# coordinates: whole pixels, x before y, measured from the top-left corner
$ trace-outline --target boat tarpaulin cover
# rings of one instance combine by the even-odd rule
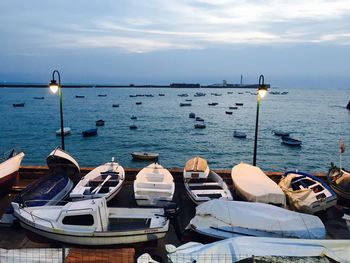
[[[254,203],[239,201],[229,201],[216,199],[204,203],[196,207],[196,215],[190,222],[188,228],[195,229],[197,232],[223,239],[239,236],[283,237],[313,239],[320,239],[325,238],[326,234],[325,228],[321,220],[316,216],[296,212],[292,211],[272,205],[261,203]]]
[[[274,204],[281,205],[285,205],[286,201],[285,195],[275,182],[270,179],[259,167],[254,166],[244,163],[240,163],[232,168],[231,175],[233,182],[237,192],[244,198],[248,201],[253,202],[269,203]]]
[[[269,257],[273,256],[282,257],[294,257],[298,263],[297,259],[303,258],[302,262],[316,262],[314,258],[309,257],[326,257],[330,258],[337,262],[349,262],[350,256],[350,240],[313,240],[297,239],[275,238],[253,237],[236,237],[204,245],[200,243],[193,242],[187,243],[176,248],[171,245],[166,245],[168,257],[172,263],[195,262],[199,263],[204,262],[221,263],[234,262],[253,257]],[[310,261],[306,259],[310,258]],[[290,262],[287,260],[284,262]]]

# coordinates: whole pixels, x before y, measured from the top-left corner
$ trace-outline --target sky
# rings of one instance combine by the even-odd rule
[[[186,82],[206,84],[221,83],[224,79],[229,83],[239,83],[242,74],[244,83],[257,83],[260,74],[264,74],[266,82],[278,87],[317,87],[350,88],[350,5],[350,0],[219,0],[64,0],[0,0],[0,82],[46,82],[50,79],[52,71],[56,69],[60,71],[62,83],[159,84],[168,84],[174,82]]]

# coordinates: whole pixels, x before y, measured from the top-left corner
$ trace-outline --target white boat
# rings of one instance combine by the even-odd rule
[[[268,203],[283,206],[285,206],[286,200],[285,196],[283,192],[277,184],[273,181],[258,167],[247,164],[242,162],[232,168],[231,175],[236,193],[244,199],[251,202],[257,202]]]
[[[162,202],[168,202],[172,201],[175,190],[175,184],[173,180],[173,177],[170,172],[158,163],[153,163],[144,168],[138,173],[134,182],[134,193],[137,204],[141,206],[162,206]]]
[[[286,195],[287,196],[290,207],[297,211],[313,214],[317,212],[321,211],[336,205],[337,201],[337,197],[334,191],[324,182],[316,177],[306,173],[295,171],[287,171],[283,176],[279,184],[281,188]]]
[[[263,203],[256,203],[241,201],[229,201],[217,199],[203,203],[196,207],[196,213],[194,218],[192,218],[187,228],[197,233],[219,239],[224,239],[239,236],[281,237],[315,239],[320,239],[325,238],[326,234],[325,228],[322,222],[317,216],[295,212],[282,208],[276,206]]]
[[[133,158],[133,159],[140,160],[156,160],[159,156],[159,154],[158,153],[146,152],[132,152],[131,154]]]
[[[233,135],[234,137],[243,139],[247,137],[246,133],[238,131],[234,131]]]
[[[69,127],[64,127],[63,130],[64,137],[66,135],[69,135],[71,132],[71,128]],[[56,134],[57,136],[61,136],[61,129],[58,129],[56,132]]]
[[[328,183],[330,186],[336,193],[340,198],[349,203],[350,199],[350,171],[345,170],[344,168],[340,169],[337,167],[332,163],[332,166],[329,171],[327,178]]]
[[[4,157],[2,162],[0,164],[0,196],[8,192],[14,183],[17,177],[18,171],[20,167],[21,162],[24,156],[25,156],[23,152],[16,153],[15,150],[11,150],[11,152]]]
[[[206,160],[202,158],[197,156],[187,161],[183,172],[184,180],[184,184],[188,195],[195,204],[199,204],[216,198],[228,200],[233,200],[232,195],[227,185],[223,179],[217,174],[214,171],[210,170]]]
[[[293,146],[301,146],[302,142],[302,141],[292,138],[288,136],[282,136],[281,139],[281,143],[286,145]]]
[[[102,197],[98,199],[85,200],[74,202],[70,202],[63,206],[25,207],[21,207],[16,203],[12,203],[14,210],[14,214],[18,219],[22,227],[30,232],[50,240],[79,245],[96,245],[100,246],[104,245],[125,244],[155,240],[164,237],[169,227],[169,221],[165,215],[164,209],[158,208],[107,208],[106,199]],[[32,238],[32,235],[27,236]]]
[[[115,162],[113,157],[112,161],[99,166],[91,171],[80,180],[80,181],[74,188],[70,194],[70,198],[74,200],[81,199],[88,199],[105,197],[108,202],[120,191],[125,178],[125,172],[122,166]]]
[[[236,237],[207,244],[203,244],[195,242],[190,242],[177,247],[170,245],[166,245],[167,256],[171,263],[179,263],[188,262],[205,263],[209,262],[216,263],[251,262],[260,262],[259,258],[261,258],[261,262],[348,262],[350,255],[350,240],[317,240],[301,239],[279,238],[255,237]]]

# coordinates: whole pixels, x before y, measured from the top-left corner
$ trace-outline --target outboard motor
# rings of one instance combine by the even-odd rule
[[[180,209],[176,203],[172,202],[168,202],[164,207],[165,216],[169,219],[171,224],[173,225],[176,235],[179,240],[181,240],[182,236],[182,232],[179,224],[177,215],[179,214],[180,210]]]

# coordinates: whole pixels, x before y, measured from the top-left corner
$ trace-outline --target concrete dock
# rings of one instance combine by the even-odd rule
[[[176,188],[174,197],[174,201],[178,204],[180,211],[177,217],[177,227],[172,225],[165,238],[155,241],[141,244],[123,245],[108,247],[108,249],[115,248],[128,248],[135,249],[136,256],[146,252],[160,256],[164,259],[166,254],[164,248],[166,244],[172,244],[177,246],[191,240],[197,241],[204,243],[208,241],[202,238],[198,240],[198,237],[184,233],[185,228],[195,213],[195,206],[186,194],[183,182],[181,169],[169,169],[174,178]],[[0,248],[10,249],[21,248],[36,248],[59,247],[59,244],[36,243],[29,240],[22,229],[18,227],[16,228],[0,228]],[[320,217],[326,227],[328,239],[350,239],[350,233],[345,222],[342,218],[342,206],[337,206],[319,214]],[[9,194],[0,199],[0,215],[20,191],[27,185],[48,172],[48,167],[27,166],[20,169],[17,183],[13,187]],[[123,207],[137,207],[133,192],[133,182],[137,173],[141,169],[131,168],[125,168],[126,180],[120,192],[108,205],[114,207],[120,206]],[[232,181],[230,177],[231,171],[225,170],[215,170],[218,174],[222,176],[227,183],[230,189],[232,189]],[[267,173],[273,180],[278,181],[282,173]],[[94,168],[82,168],[81,171],[83,176]],[[315,174],[320,177],[325,179],[325,174]],[[73,245],[67,245],[69,248]]]

